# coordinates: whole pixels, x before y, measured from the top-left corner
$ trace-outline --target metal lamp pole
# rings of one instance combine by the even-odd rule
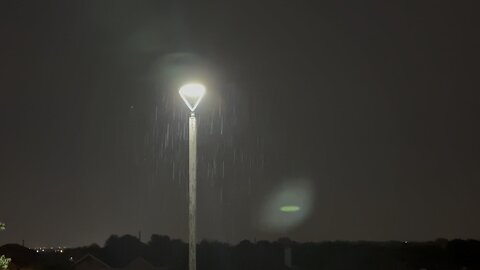
[[[196,176],[197,154],[197,149],[196,136],[197,138],[196,118],[194,112],[192,112],[189,118],[189,270],[196,270]]]
[[[189,119],[189,187],[188,191],[189,195],[189,270],[196,270],[196,195],[197,151],[197,134],[196,119],[194,111],[205,94],[205,87],[200,84],[188,84],[181,87],[179,92],[181,97],[189,108],[191,112]]]

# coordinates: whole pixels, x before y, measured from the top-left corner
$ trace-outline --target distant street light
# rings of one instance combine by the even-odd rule
[[[191,112],[189,119],[189,197],[189,270],[196,270],[196,175],[197,153],[196,154],[197,147],[196,138],[197,132],[196,123],[196,119],[194,111],[202,99],[205,93],[205,88],[202,84],[192,83],[184,85],[180,88],[179,93]]]

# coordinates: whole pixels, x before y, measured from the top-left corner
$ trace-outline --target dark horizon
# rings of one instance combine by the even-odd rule
[[[0,197],[0,220],[8,226],[0,235],[0,243],[25,241],[34,246],[75,246],[98,242],[112,234],[156,233],[186,240],[187,234],[187,137],[188,110],[177,93],[180,84],[197,80],[207,85],[207,94],[198,108],[198,239],[215,239],[225,242],[237,242],[243,239],[277,239],[284,236],[299,242],[329,240],[420,241],[440,239],[480,239],[480,216],[475,214],[480,203],[480,124],[480,86],[478,73],[479,21],[473,1],[422,3],[373,1],[361,2],[329,1],[315,3],[292,1],[228,1],[177,1],[5,1],[0,4],[0,179],[3,191]]]
[[[439,237],[434,239],[418,241],[389,239],[391,240],[371,240],[359,239],[355,240],[337,239],[333,240],[303,241],[298,241],[285,236],[281,236],[276,239],[244,239],[234,242],[228,242],[215,239],[198,239],[197,245],[203,242],[226,244],[230,246],[236,246],[243,242],[247,241],[251,243],[255,243],[264,241],[272,243],[282,241],[286,239],[294,243],[301,244],[307,244],[311,243],[315,244],[336,243],[348,243],[352,244],[359,243],[386,244],[390,243],[419,244],[425,244],[445,241],[449,242],[456,241],[473,241],[480,242],[480,239],[468,238],[456,238],[450,239]],[[151,237],[154,236],[168,237],[172,241],[179,241],[184,244],[188,244],[188,239],[177,238],[166,235],[153,233],[147,237],[138,238],[138,235],[128,234],[119,235],[115,234],[111,234],[102,241],[83,244],[74,246],[62,245],[34,245],[36,246],[29,245],[28,241],[1,243],[0,246],[13,245],[18,245],[33,250],[39,248],[54,249],[58,248],[69,249],[73,249],[94,246],[104,247],[106,242],[109,238],[114,236],[119,238],[126,237],[131,237],[139,240],[143,244],[147,244],[151,241]]]
[[[198,239],[197,245],[201,245],[203,243],[209,243],[224,244],[232,247],[240,245],[247,242],[253,244],[265,242],[272,243],[284,243],[305,245],[312,244],[326,244],[330,243],[347,244],[377,244],[396,245],[400,244],[405,245],[412,245],[435,244],[442,246],[449,242],[475,242],[480,244],[480,239],[462,239],[458,238],[452,239],[441,238],[441,237],[435,239],[422,241],[394,240],[395,239],[381,241],[369,240],[344,240],[340,239],[334,240],[306,241],[297,241],[288,237],[280,237],[276,239],[245,239],[235,242],[230,242],[220,241],[216,239]],[[163,239],[167,238],[171,242],[178,242],[187,246],[188,241],[184,239],[174,238],[167,235],[156,234],[154,233],[147,238],[143,236],[139,239],[138,235],[128,234],[120,235],[112,234],[105,238],[103,242],[96,242],[83,245],[73,246],[49,245],[29,246],[27,242],[21,243],[2,243],[0,247],[2,247],[14,245],[18,247],[23,247],[32,250],[40,249],[44,248],[46,253],[50,252],[49,250],[64,249],[95,248],[105,248],[108,244],[109,240],[114,239],[118,241],[126,241],[126,243],[134,239],[140,243],[148,245],[155,241],[152,237]]]
[[[288,239],[281,239],[274,242],[261,241],[255,242],[243,241],[234,246],[220,242],[209,242],[203,241],[198,244],[198,267],[202,269],[309,269],[412,269],[477,269],[480,265],[480,241],[471,240],[467,241],[459,240],[449,241],[442,239],[430,243],[380,242],[341,242],[299,243],[293,242]],[[0,252],[11,257],[16,266],[31,269],[126,269],[187,269],[188,244],[161,236],[152,237],[148,244],[140,242],[135,236],[113,236],[108,239],[103,247],[92,245],[87,247],[69,248],[52,250],[44,249],[31,250],[17,245],[10,245],[0,246]]]

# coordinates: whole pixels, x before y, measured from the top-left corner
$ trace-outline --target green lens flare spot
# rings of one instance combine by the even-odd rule
[[[296,212],[300,210],[300,207],[295,205],[285,205],[287,206],[282,206],[280,209],[280,211],[288,213],[292,212]]]

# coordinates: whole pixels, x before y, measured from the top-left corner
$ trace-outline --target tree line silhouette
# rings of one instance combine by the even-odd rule
[[[344,241],[299,243],[286,238],[282,238],[276,241],[261,241],[253,242],[244,240],[235,245],[214,241],[203,240],[198,245],[197,255],[198,269],[212,270],[229,269],[235,270],[246,269],[259,270],[288,269],[285,260],[286,249],[291,251],[291,264],[293,269],[402,269],[480,269],[480,242],[476,240],[452,240],[440,239],[429,242],[400,242],[396,241],[384,242],[350,242]],[[129,235],[119,236],[113,235],[108,238],[103,247],[93,244],[89,246],[67,249],[62,253],[32,253],[28,260],[35,265],[34,269],[72,269],[76,260],[88,254],[93,255],[114,268],[123,267],[136,258],[141,257],[156,266],[163,266],[173,270],[183,270],[188,269],[188,245],[183,241],[160,235],[152,235],[147,243],[142,242],[136,237]],[[7,255],[12,248],[11,244],[9,248],[1,247],[0,251]],[[18,255],[10,253],[14,263]],[[17,259],[17,264],[29,264]]]

